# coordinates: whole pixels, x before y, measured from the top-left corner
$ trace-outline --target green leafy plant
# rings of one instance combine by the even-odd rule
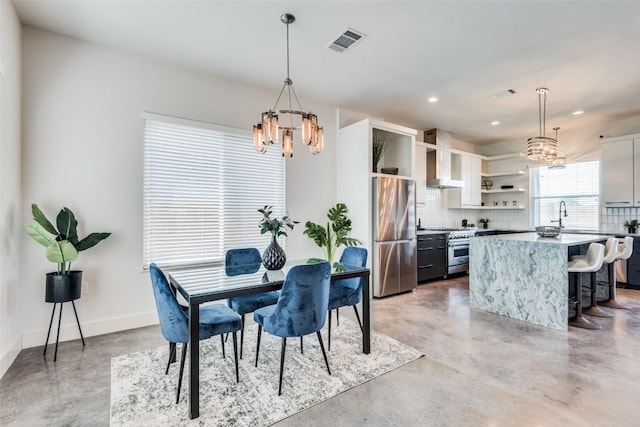
[[[346,205],[342,203],[338,203],[328,211],[327,216],[329,220],[325,227],[310,221],[305,222],[305,229],[304,234],[310,238],[320,247],[325,251],[325,259],[332,263],[336,250],[341,246],[354,246],[362,243],[359,240],[348,236],[352,229],[352,222],[347,216],[348,210]]]
[[[37,242],[46,247],[46,256],[48,260],[58,265],[58,274],[69,274],[71,263],[78,258],[78,253],[94,246],[111,235],[111,233],[92,233],[80,241],[77,234],[77,228],[78,222],[70,209],[63,207],[58,214],[56,220],[57,229],[53,225],[46,217],[36,204],[32,204],[32,215],[37,224],[30,224],[25,226],[27,233]]]
[[[261,234],[264,234],[269,231],[274,237],[287,236],[286,228],[293,230],[295,224],[299,224],[299,221],[294,221],[286,214],[280,219],[270,217],[273,211],[272,206],[266,206],[263,208],[258,210],[258,212],[262,213],[264,217],[259,224],[261,230]]]
[[[377,170],[377,166],[381,159],[386,149],[386,141],[387,133],[381,130],[373,129],[373,143],[372,147],[373,151],[373,167],[375,172]]]
[[[480,217],[479,222],[483,224],[488,224],[490,222],[489,218],[481,218]]]
[[[624,228],[631,232],[633,230],[637,229],[637,228],[639,224],[638,220],[634,219],[635,220],[628,220],[623,224]]]

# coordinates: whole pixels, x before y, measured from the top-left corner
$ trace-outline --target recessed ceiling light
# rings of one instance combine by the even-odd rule
[[[575,111],[571,114],[574,115],[581,115],[585,112],[581,110],[576,110],[578,111]]]
[[[438,98],[434,96],[433,96],[429,98],[428,97],[428,102],[430,103],[434,103],[438,101]]]
[[[499,125],[501,123],[498,121],[492,121],[491,124],[493,126]]]

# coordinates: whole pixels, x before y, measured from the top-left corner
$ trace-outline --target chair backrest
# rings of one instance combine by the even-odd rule
[[[582,271],[596,271],[600,269],[602,265],[604,257],[604,245],[597,243],[590,243],[587,253],[587,261],[589,265],[589,268]]]
[[[163,272],[153,262],[150,266],[150,275],[162,334],[168,341],[176,343],[183,343],[188,342],[188,318],[179,304],[174,294],[170,288],[169,284]]]
[[[610,264],[615,260],[618,255],[618,250],[619,242],[617,238],[613,237],[612,238],[608,238],[605,246],[605,250],[604,254],[603,263]]]
[[[363,267],[366,266],[367,258],[367,249],[359,247],[346,247],[341,255],[340,262],[346,264],[355,265]],[[335,283],[340,283],[340,285],[348,287],[360,293],[365,279],[360,277],[361,278],[354,278],[341,280]]]
[[[293,266],[287,274],[274,312],[272,316],[272,322],[268,332],[276,336],[285,337],[303,336],[320,330],[325,324],[327,315],[331,269],[329,262]]]
[[[633,237],[629,236],[627,236],[623,239],[623,243],[621,248],[619,248],[618,254],[616,258],[617,259],[626,259],[630,258],[633,252]]]
[[[239,249],[231,249],[226,252],[225,257],[225,272],[227,276],[234,276],[244,274],[251,274],[257,272],[260,268],[262,262],[260,252],[255,248],[243,248]]]

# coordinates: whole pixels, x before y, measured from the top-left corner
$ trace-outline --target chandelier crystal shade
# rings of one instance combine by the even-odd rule
[[[548,92],[548,88],[537,88],[539,104],[539,136],[529,138],[527,141],[527,157],[532,160],[544,162],[549,162],[557,156],[557,143],[556,139],[545,136],[545,130],[546,96]]]
[[[555,155],[548,163],[548,168],[551,169],[564,169],[566,166],[566,158],[567,157],[563,156]],[[553,129],[555,131],[555,135],[556,143],[558,139],[557,135],[557,131],[561,128],[558,127],[553,128]]]
[[[262,113],[261,121],[253,127],[254,148],[261,153],[265,153],[270,144],[281,144],[283,157],[293,157],[293,140],[294,131],[300,131],[301,139],[304,144],[308,146],[313,155],[320,153],[324,150],[323,128],[318,125],[318,119],[316,115],[310,112],[304,112],[293,88],[293,83],[289,76],[289,25],[295,21],[295,17],[290,14],[283,14],[280,19],[287,27],[287,76],[281,91],[272,109]],[[278,110],[278,104],[285,93],[288,100],[288,108]],[[292,103],[294,99],[298,109],[294,111]]]

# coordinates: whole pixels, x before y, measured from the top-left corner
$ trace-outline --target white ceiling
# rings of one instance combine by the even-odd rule
[[[284,11],[296,15],[296,22],[290,26],[291,75],[298,97],[363,113],[417,129],[441,128],[452,132],[459,139],[481,144],[538,135],[538,100],[535,88],[543,86],[550,89],[547,101],[547,135],[558,125],[561,131],[601,122],[640,115],[640,1],[588,1],[494,1],[372,1],[207,1],[173,0],[167,1],[13,0],[22,23],[121,49],[277,91],[286,75],[286,26],[279,21]],[[346,26],[368,35],[352,51],[341,55],[325,47]],[[490,94],[514,88],[515,96],[491,101]],[[433,95],[441,100],[431,105],[425,101]],[[577,109],[586,111],[581,117],[570,114]],[[501,121],[499,126],[489,125],[494,120]]]

